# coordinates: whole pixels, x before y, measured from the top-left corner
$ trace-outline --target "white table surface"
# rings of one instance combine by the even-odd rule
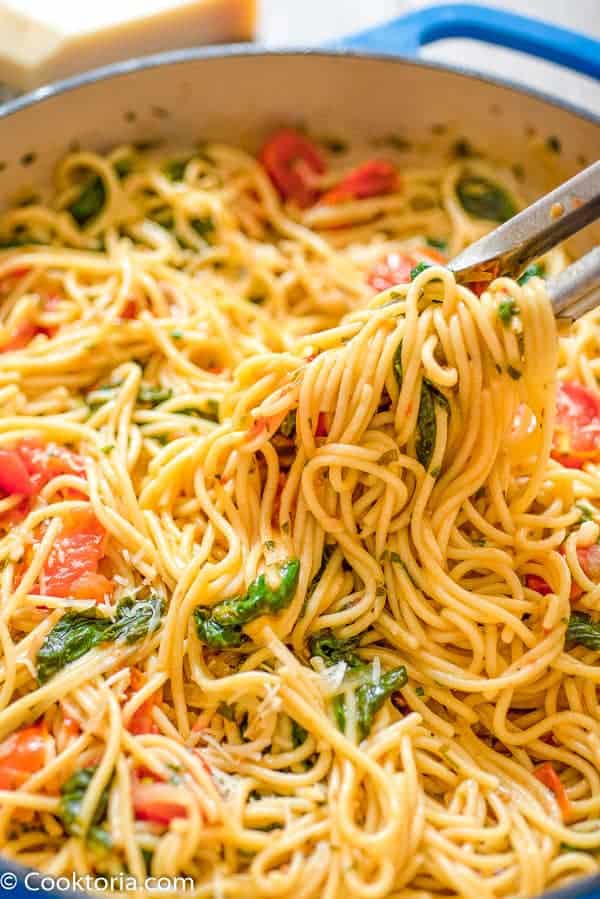
[[[259,17],[259,39],[270,45],[280,44],[285,45],[295,44],[314,45],[367,28],[405,13],[432,4],[423,0],[262,0]],[[550,64],[529,58],[521,54],[477,42],[452,40],[441,42],[424,50],[423,57],[459,63],[479,71],[507,77],[600,113],[600,84]],[[500,7],[555,22],[600,38],[600,0],[485,0],[486,5]]]

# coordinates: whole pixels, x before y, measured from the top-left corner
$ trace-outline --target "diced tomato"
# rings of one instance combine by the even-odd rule
[[[326,171],[326,165],[317,147],[308,138],[291,128],[285,128],[278,131],[267,140],[260,153],[260,159],[269,176],[283,199],[292,201],[301,208],[305,208],[313,204],[318,197],[318,177]]]
[[[592,544],[591,546],[583,547],[577,547],[577,555],[579,563],[584,572],[590,580],[600,583],[600,544]],[[525,579],[526,585],[542,595],[547,595],[553,591],[545,579],[536,575],[528,574]],[[583,594],[583,590],[576,582],[572,582],[570,596],[570,601],[576,601]],[[565,551],[564,544],[559,548],[559,552],[564,555]]]
[[[110,579],[99,573],[91,571],[83,575],[73,582],[69,595],[77,599],[92,599],[96,602],[102,602],[112,595],[115,589],[115,583]]]
[[[393,252],[384,257],[375,265],[368,278],[368,282],[371,287],[378,292],[381,292],[399,284],[408,283],[410,280],[410,275],[413,269],[418,263],[414,256],[405,253]]]
[[[161,732],[158,726],[154,721],[152,715],[153,708],[159,700],[157,693],[141,704],[139,708],[135,711],[128,724],[128,729],[133,735],[150,734],[155,734]]]
[[[82,457],[66,448],[54,443],[43,444],[38,438],[29,438],[21,441],[17,447],[17,451],[24,463],[37,492],[51,480],[60,475],[70,474],[81,476],[85,473],[85,466]]]
[[[2,449],[0,452],[0,489],[9,495],[18,494],[28,497],[34,495],[37,491],[36,486],[31,478],[27,468],[19,453],[15,450],[6,450]]]
[[[131,718],[128,725],[128,730],[132,733],[136,735],[152,733],[158,733],[161,731],[152,718],[152,712],[154,707],[162,698],[162,690],[159,689],[140,705]],[[146,682],[146,676],[136,668],[132,668],[130,674],[130,684],[132,692],[136,692],[142,688]]]
[[[34,337],[42,333],[47,334],[47,330],[29,321],[25,321],[17,325],[11,335],[0,347],[0,352],[8,352],[22,349],[27,346]]]
[[[106,532],[90,511],[72,512],[65,521],[63,527],[46,561],[41,581],[42,594],[63,597],[74,595],[81,589],[81,582],[85,583],[90,574],[95,574],[99,563],[105,553]]]
[[[138,782],[133,784],[132,795],[134,813],[137,820],[143,820],[164,825],[169,825],[173,819],[187,817],[188,811],[186,805],[175,802],[168,794],[172,792],[170,786],[159,782],[151,783],[142,783]]]
[[[580,565],[589,579],[595,582],[600,582],[600,544],[592,544],[590,547],[577,547],[577,554]]]
[[[120,316],[122,319],[126,319],[130,320],[136,318],[138,309],[137,302],[133,299],[129,299],[125,304],[121,312]]]
[[[76,737],[80,734],[81,730],[78,722],[68,714],[64,713],[63,716],[63,730],[67,738],[72,738]]]
[[[44,723],[22,728],[0,743],[0,789],[7,790],[14,790],[19,788],[28,778],[32,774],[40,770],[46,762],[46,749],[48,734]]]
[[[534,776],[543,784],[554,793],[556,799],[561,811],[564,822],[568,822],[572,816],[572,810],[564,787],[551,762],[545,762],[534,771]]]
[[[552,456],[564,466],[570,468],[581,468],[587,462],[600,462],[600,393],[575,382],[563,382],[558,385],[556,412],[556,424],[553,441]]]
[[[326,437],[329,432],[329,417],[328,413],[323,412],[319,412],[317,421],[317,425],[315,433],[315,437]]]
[[[400,181],[396,168],[389,162],[382,160],[372,159],[358,166],[352,170],[336,185],[325,193],[321,199],[322,203],[331,205],[388,194],[398,189]]]
[[[527,587],[543,595],[547,595],[551,593],[552,589],[545,579],[537,575],[531,574],[527,574],[525,580]]]
[[[14,279],[17,280],[30,272],[30,267],[26,266],[22,266],[13,269],[5,275],[2,279],[2,281],[10,279]]]

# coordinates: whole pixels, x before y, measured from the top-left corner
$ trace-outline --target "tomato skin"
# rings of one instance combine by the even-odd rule
[[[418,263],[414,256],[406,253],[397,252],[393,252],[382,258],[373,268],[368,278],[369,285],[378,293],[400,284],[409,283],[410,279],[410,275],[412,271]]]
[[[34,495],[37,491],[35,484],[32,480],[25,464],[19,453],[15,450],[2,450],[0,452],[0,489],[9,495],[18,494],[28,497]]]
[[[555,796],[563,817],[563,822],[568,822],[572,816],[572,809],[563,785],[551,762],[545,762],[534,771],[534,776],[552,792]]]
[[[260,160],[271,180],[284,200],[292,201],[301,208],[307,208],[317,200],[319,191],[317,185],[318,176],[324,173],[326,169],[325,162],[318,149],[308,138],[291,128],[282,128],[267,140],[260,153]]]
[[[99,563],[105,553],[106,532],[90,511],[71,512],[63,524],[63,529],[59,535],[46,561],[41,580],[41,590],[43,594],[61,597],[71,596],[82,587],[80,581],[96,571]]]
[[[321,202],[327,205],[333,205],[350,201],[385,195],[397,190],[400,184],[398,172],[392,164],[384,160],[372,159],[358,166],[346,174],[340,182],[323,195]]]
[[[317,422],[315,433],[315,437],[327,437],[329,432],[329,417],[328,413],[324,412],[319,412]]]
[[[134,815],[137,820],[142,820],[164,825],[169,825],[175,818],[186,818],[188,814],[187,807],[166,797],[164,786],[161,782],[149,783],[142,783],[138,782],[133,784],[132,796]]]
[[[556,425],[553,440],[552,457],[565,467],[580,469],[587,462],[600,462],[600,393],[575,382],[562,382],[558,384],[556,410]]]
[[[7,790],[14,790],[19,788],[28,778],[32,774],[40,770],[46,762],[46,747],[48,734],[44,723],[22,728],[0,743],[0,789]]]

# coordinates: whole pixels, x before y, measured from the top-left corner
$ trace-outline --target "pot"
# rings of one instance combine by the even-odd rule
[[[174,51],[115,64],[41,88],[0,108],[0,197],[10,197],[16,189],[48,179],[57,161],[76,146],[104,149],[119,143],[161,140],[180,145],[211,138],[255,149],[264,135],[282,123],[310,125],[312,132],[371,142],[393,136],[407,142],[407,158],[441,157],[457,139],[519,167],[531,197],[600,157],[600,117],[534,91],[441,64],[424,63],[417,58],[420,46],[445,37],[468,37],[503,45],[555,62],[600,81],[600,43],[573,32],[505,12],[466,5],[431,7],[320,50],[301,49],[268,51],[248,45]],[[3,895],[24,899],[33,890],[52,899],[76,894],[45,889],[42,878],[0,857],[0,886]],[[600,875],[582,880],[550,895],[564,899],[600,899]],[[590,227],[573,244],[579,254],[600,241],[600,226]]]

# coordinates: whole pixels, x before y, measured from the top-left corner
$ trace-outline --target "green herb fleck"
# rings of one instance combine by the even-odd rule
[[[278,430],[282,435],[288,438],[294,438],[296,431],[296,410],[294,409],[287,413],[286,417],[283,420]]]
[[[427,236],[426,241],[428,245],[441,251],[447,250],[448,244],[446,240],[438,238],[428,237]]]
[[[224,702],[219,704],[217,711],[221,716],[231,722],[235,722],[235,711],[233,706]]]
[[[538,277],[543,278],[544,276],[545,268],[543,264],[539,263],[534,263],[527,268],[518,280],[519,285],[524,286],[532,277]]]
[[[579,524],[583,522],[593,520],[594,516],[596,510],[590,506],[583,502],[580,502],[575,505],[580,512]]]
[[[504,298],[499,303],[497,311],[498,316],[505,326],[509,326],[513,317],[519,313],[519,310],[515,302],[512,298]]]
[[[522,372],[511,365],[507,366],[507,372],[513,380],[519,380],[522,376]]]
[[[209,216],[199,218],[195,218],[190,221],[190,225],[194,230],[205,242],[210,243],[214,237],[215,230],[215,224],[213,218]]]
[[[420,261],[411,271],[410,274],[410,278],[411,282],[415,280],[418,276],[421,273],[430,267],[432,265],[424,261]]]
[[[423,697],[425,694],[425,689],[421,686],[417,686],[415,689],[415,694],[420,697]]]
[[[155,387],[149,386],[143,386],[139,389],[137,398],[140,403],[149,405],[153,407],[167,401],[172,398],[173,392],[170,388],[166,388],[159,386]]]

